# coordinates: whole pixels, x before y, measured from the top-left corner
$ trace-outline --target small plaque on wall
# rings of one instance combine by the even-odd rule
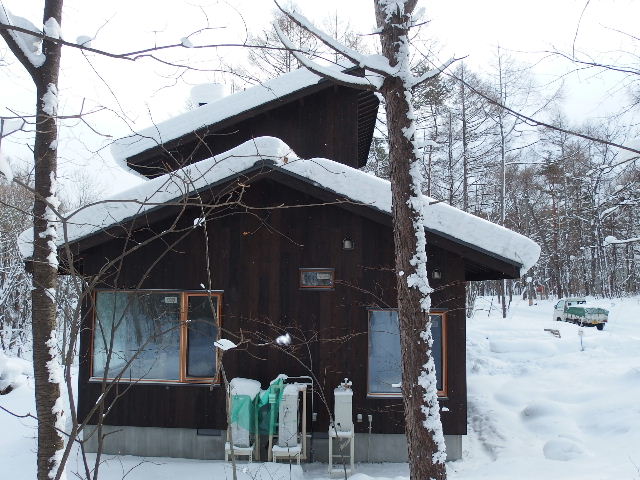
[[[307,289],[317,289],[322,290],[333,289],[334,285],[334,269],[330,268],[300,268],[300,288]]]

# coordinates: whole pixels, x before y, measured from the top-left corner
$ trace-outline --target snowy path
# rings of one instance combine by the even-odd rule
[[[468,322],[469,414],[469,435],[463,440],[464,459],[448,464],[449,478],[456,480],[513,480],[561,479],[566,480],[640,479],[640,297],[599,303],[610,309],[610,322],[602,333],[592,328],[584,328],[584,352],[580,348],[579,326],[551,321],[552,301],[544,301],[530,308],[525,302],[516,301],[507,320],[502,320],[495,305],[490,315],[482,309]],[[231,478],[225,463],[159,458],[120,457],[110,459],[103,467],[101,478],[105,480],[121,479],[127,473],[128,480],[221,479]],[[35,433],[33,420],[14,418],[0,411],[0,478],[11,480],[30,480],[35,477]],[[354,480],[408,479],[407,464],[360,465]],[[0,396],[0,405],[17,413],[33,412],[32,385],[28,382],[8,395]],[[305,465],[304,479],[327,479],[322,464]],[[281,473],[286,478],[300,479],[300,473],[286,467]],[[544,328],[559,329],[562,338],[553,337]],[[263,466],[261,471],[269,478],[279,477]],[[73,471],[79,467],[74,460],[70,466]],[[0,361],[0,369],[7,367]]]

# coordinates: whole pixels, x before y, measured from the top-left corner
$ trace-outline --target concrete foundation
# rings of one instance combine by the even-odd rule
[[[139,427],[123,426],[112,426],[104,425],[102,434],[107,434],[102,450],[104,454],[145,456],[154,457],[170,457],[196,459],[219,460],[224,460],[224,444],[226,440],[226,431],[216,430],[203,430],[178,428]],[[96,452],[98,447],[96,435],[92,435],[84,446],[87,452]],[[83,433],[85,439],[90,436],[95,427],[88,426]]]
[[[355,463],[362,463],[395,462],[408,462],[407,444],[405,435],[401,434],[378,434],[356,433],[355,440]],[[311,444],[312,461],[328,463],[328,441],[326,433],[323,435],[315,433],[313,437]],[[447,460],[459,460],[462,456],[462,435],[445,435],[445,440],[447,451]]]
[[[214,460],[224,460],[224,445],[226,438],[226,430],[204,430],[175,428],[103,426],[103,433],[108,434],[104,441],[103,453],[117,455],[129,455],[155,457],[169,457]],[[401,434],[377,434],[357,433],[355,440],[355,461],[359,463],[380,462],[407,462],[406,437]],[[315,433],[309,438],[310,461],[328,463],[328,441],[327,434]],[[456,460],[462,458],[462,435],[445,435],[447,451],[447,460]],[[85,444],[86,452],[97,452],[97,442],[94,434]],[[89,425],[85,431],[86,439],[94,429]]]

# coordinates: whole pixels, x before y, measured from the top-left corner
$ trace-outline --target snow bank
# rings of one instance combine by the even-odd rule
[[[542,478],[571,480],[637,478],[640,461],[637,446],[640,441],[640,409],[637,404],[640,393],[640,363],[637,353],[640,349],[640,298],[632,298],[598,301],[610,310],[609,323],[603,331],[552,320],[554,300],[540,300],[530,308],[526,301],[515,299],[507,319],[502,319],[499,305],[481,298],[478,312],[468,323],[468,371],[469,431],[463,442],[464,451],[463,460],[448,464],[449,478],[469,480],[488,478],[495,480],[512,480],[516,471],[521,480],[536,480]],[[555,337],[544,329],[558,329],[561,338]],[[583,334],[584,352],[579,342],[581,330]],[[488,317],[485,309],[492,305]]]
[[[73,242],[155,208],[164,203],[181,198],[256,166],[270,165],[282,172],[296,176],[312,184],[334,192],[339,195],[389,214],[391,213],[391,193],[389,181],[371,175],[345,165],[327,159],[317,158],[306,160],[301,159],[281,140],[271,137],[259,137],[226,152],[148,181],[97,204],[80,209],[71,214],[67,228],[68,241]],[[490,254],[521,265],[521,274],[525,272],[538,260],[540,249],[538,245],[526,237],[490,222],[424,196],[427,206],[425,214],[425,226],[428,230],[473,246]],[[32,255],[31,234],[29,230],[20,236],[19,246],[23,256],[28,257]]]
[[[28,377],[32,375],[32,366],[30,362],[16,357],[8,357],[4,352],[0,351],[0,392],[8,392],[14,390],[26,383]]]

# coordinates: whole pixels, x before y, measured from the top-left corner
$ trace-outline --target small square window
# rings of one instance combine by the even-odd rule
[[[300,268],[300,288],[307,289],[320,289],[325,290],[334,288],[334,269],[330,268]]]

